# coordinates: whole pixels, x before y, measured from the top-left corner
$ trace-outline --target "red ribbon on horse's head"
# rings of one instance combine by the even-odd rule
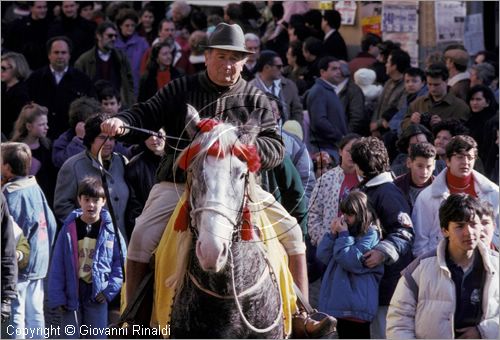
[[[199,131],[204,133],[207,132],[211,131],[213,128],[219,124],[220,124],[220,122],[214,119],[208,118],[204,118],[206,119],[201,119],[197,124],[197,129],[198,127]]]
[[[261,166],[260,157],[255,146],[253,145],[240,144],[240,145],[232,150],[233,155],[237,157],[241,160],[247,163],[248,168],[250,172],[257,172]],[[195,144],[189,146],[182,154],[179,160],[178,164],[181,169],[186,170],[194,157],[198,154],[201,148],[200,144]],[[214,119],[202,119],[197,125],[200,132],[205,133],[210,131],[221,122]],[[219,142],[215,142],[209,149],[207,153],[209,155],[219,157],[225,157],[223,150],[220,150]]]
[[[241,145],[233,149],[233,154],[241,160],[246,162],[250,172],[256,172],[260,169],[261,165],[260,156],[255,145],[239,144]]]

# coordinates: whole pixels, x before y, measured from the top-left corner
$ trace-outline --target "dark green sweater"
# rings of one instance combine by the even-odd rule
[[[261,179],[263,188],[274,196],[292,216],[296,218],[298,223],[301,227],[304,238],[307,233],[307,218],[308,208],[304,191],[300,175],[296,169],[289,156],[285,155],[283,161],[273,169],[262,173]]]

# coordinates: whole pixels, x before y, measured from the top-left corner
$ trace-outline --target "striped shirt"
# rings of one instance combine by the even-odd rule
[[[201,118],[215,118],[239,126],[245,125],[240,134],[240,139],[243,143],[247,143],[254,139],[260,154],[262,166],[262,170],[272,169],[282,161],[284,156],[284,148],[269,101],[265,95],[258,89],[250,85],[241,78],[233,85],[228,87],[222,87],[215,84],[209,79],[206,72],[179,78],[174,80],[158,91],[155,95],[145,102],[136,104],[130,109],[119,113],[116,117],[122,120],[127,124],[156,131],[163,126],[168,136],[164,155],[157,172],[157,181],[185,182],[185,174],[179,168],[175,174],[173,167],[176,156],[190,143],[170,137],[189,138],[185,129],[185,124],[187,109],[186,103],[192,105],[199,113]]]

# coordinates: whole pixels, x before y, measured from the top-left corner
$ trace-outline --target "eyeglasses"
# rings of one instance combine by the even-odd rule
[[[282,69],[283,65],[284,64],[280,64],[276,65],[272,65],[279,69]]]
[[[452,156],[454,156],[458,159],[456,160],[462,161],[466,159],[469,161],[473,161],[476,158],[475,155],[459,153],[453,153]]]
[[[106,34],[106,37],[111,38],[116,38],[117,36],[117,34]]]
[[[2,66],[1,67],[1,71],[4,72],[8,70],[12,69],[12,67]]]

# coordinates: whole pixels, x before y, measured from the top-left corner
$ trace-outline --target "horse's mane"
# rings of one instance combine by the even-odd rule
[[[199,150],[188,165],[188,168],[192,169],[194,173],[199,174],[203,169],[204,160],[207,156],[211,147],[218,142],[218,154],[223,155],[230,155],[238,138],[238,127],[227,123],[220,123],[207,132],[201,132],[196,135],[192,142],[179,156],[174,164],[175,168],[179,167],[184,154],[196,145],[200,146]],[[189,227],[186,231],[181,233],[178,238],[177,249],[176,269],[174,273],[166,279],[165,284],[169,287],[174,287],[180,291],[184,282],[183,278],[186,274],[189,260],[189,255],[192,245],[192,233]],[[248,193],[250,197],[254,197],[255,175],[250,173],[249,178]],[[202,180],[203,176],[197,177]],[[195,189],[200,191],[200,188]]]

